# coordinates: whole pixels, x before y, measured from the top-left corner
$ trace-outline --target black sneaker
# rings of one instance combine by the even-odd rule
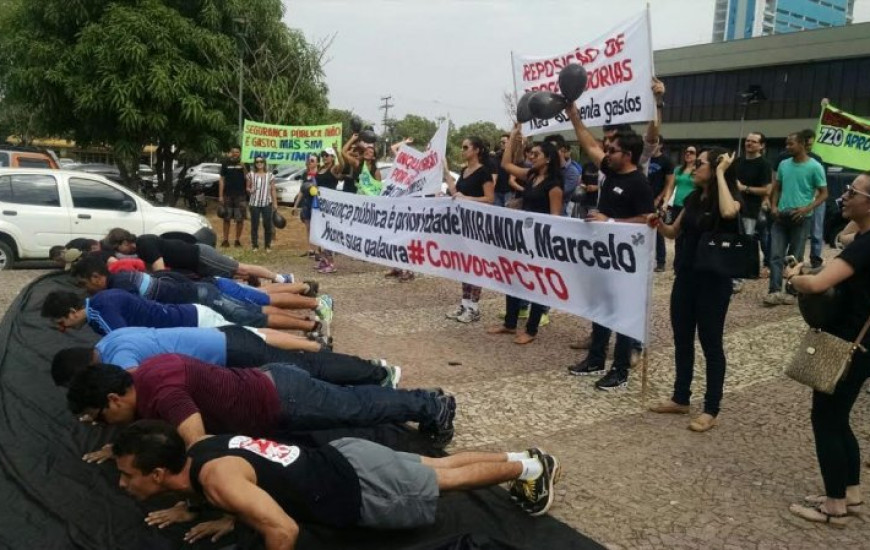
[[[238,240],[237,239],[234,243],[234,247],[242,247],[242,243]]]
[[[605,373],[605,368],[604,364],[598,364],[590,362],[589,358],[587,358],[574,366],[568,367],[569,374],[577,376],[582,376],[601,375]]]
[[[304,283],[308,286],[309,290],[302,294],[307,297],[313,297],[311,298],[317,297],[319,290],[319,283],[314,280],[305,280]]]
[[[524,494],[523,490],[524,482],[518,479],[511,482],[508,489],[511,501],[517,504],[521,504],[524,498]],[[538,447],[534,447],[527,449],[527,453],[530,458],[540,458],[540,455],[546,454],[546,451]]]
[[[523,510],[535,517],[546,514],[555,499],[554,485],[560,473],[560,465],[557,459],[553,456],[539,451],[538,455],[534,457],[540,461],[543,467],[543,473],[536,479],[520,482],[523,496],[521,503]]]
[[[222,248],[226,248],[230,246],[229,241],[227,240],[223,240],[220,245]]]
[[[604,391],[611,391],[619,389],[624,389],[628,387],[628,373],[623,370],[611,369],[608,373],[595,383],[595,388]]]
[[[455,431],[453,422],[455,417],[456,406],[455,397],[451,395],[443,395],[437,398],[439,402],[440,408],[436,423],[424,431],[430,431],[431,438],[434,445],[439,448],[444,448],[452,441]]]

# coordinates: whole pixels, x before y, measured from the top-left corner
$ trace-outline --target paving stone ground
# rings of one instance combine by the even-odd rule
[[[687,431],[688,417],[655,415],[644,411],[640,372],[634,372],[627,392],[602,394],[593,388],[594,379],[569,377],[565,367],[583,358],[583,353],[570,350],[567,344],[588,331],[589,323],[564,313],[552,312],[552,325],[541,329],[537,342],[523,347],[513,345],[509,338],[485,335],[484,327],[498,322],[504,298],[484,290],[482,322],[467,326],[443,318],[460,298],[459,284],[426,276],[406,284],[383,278],[385,269],[338,257],[339,273],[319,277],[321,288],[336,297],[336,351],[386,358],[403,367],[403,387],[440,385],[458,396],[457,436],[450,450],[519,450],[535,443],[560,456],[564,472],[552,514],[612,549],[772,549],[869,548],[870,524],[858,517],[844,530],[809,524],[788,514],[788,503],[822,492],[809,421],[810,391],[781,375],[803,326],[795,307],[764,308],[761,304],[767,281],[747,281],[744,292],[734,297],[728,317],[725,344],[728,368],[720,425],[705,435]],[[666,273],[655,276],[652,341],[649,346],[647,405],[667,397],[673,380],[673,350],[667,304],[674,275]],[[0,310],[4,311],[19,290],[43,270],[0,271]],[[861,394],[851,420],[862,445],[870,442],[870,396]],[[311,262],[297,258],[272,267],[308,278],[315,276]],[[693,409],[699,409],[704,387],[703,360],[699,345]],[[255,259],[267,265],[278,258],[261,255]]]

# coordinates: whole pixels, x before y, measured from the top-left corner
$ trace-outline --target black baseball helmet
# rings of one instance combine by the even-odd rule
[[[274,227],[280,229],[284,229],[287,223],[285,218],[277,210],[273,210],[272,220]]]

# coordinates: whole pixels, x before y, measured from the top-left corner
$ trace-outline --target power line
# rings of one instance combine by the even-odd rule
[[[383,156],[386,157],[387,155],[389,129],[388,125],[389,117],[389,109],[395,106],[394,104],[390,103],[390,99],[391,101],[393,96],[389,95],[380,98],[383,104],[378,108],[384,111],[383,123],[384,135],[384,145]]]

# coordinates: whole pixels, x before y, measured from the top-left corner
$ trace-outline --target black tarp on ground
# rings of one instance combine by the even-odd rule
[[[0,547],[54,549],[153,549],[178,547],[184,525],[159,533],[143,524],[143,508],[117,490],[117,474],[111,463],[98,466],[84,463],[80,457],[111,439],[112,430],[79,424],[66,409],[64,392],[53,385],[50,376],[50,360],[57,351],[70,346],[94,344],[98,337],[88,329],[61,334],[39,315],[40,306],[49,291],[75,288],[67,275],[58,273],[41,277],[25,289],[11,305],[0,325]],[[503,488],[443,495],[435,526],[411,531],[331,530],[316,526],[303,526],[299,549],[428,550],[598,549],[603,547],[551,517],[531,518],[510,503]],[[352,432],[397,448],[426,452],[425,446],[408,431],[395,425],[377,429]],[[244,528],[237,531],[239,548],[259,548],[256,537]],[[322,442],[350,432],[336,431],[309,434],[310,440]],[[216,546],[224,547],[232,541],[226,540]]]

